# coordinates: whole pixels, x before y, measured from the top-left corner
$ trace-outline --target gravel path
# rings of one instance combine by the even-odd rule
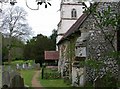
[[[39,79],[40,74],[40,70],[36,70],[32,79],[32,87],[35,89],[44,89],[41,85]]]

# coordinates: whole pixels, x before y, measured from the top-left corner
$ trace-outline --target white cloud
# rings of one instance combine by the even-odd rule
[[[52,30],[55,29],[57,29],[57,25],[59,21],[60,18],[59,13],[60,12],[56,12],[59,10],[60,6],[60,0],[52,0],[49,2],[53,5],[51,6],[47,5],[49,6],[47,8],[43,7],[45,6],[44,4],[39,6],[39,10],[31,10],[28,8],[27,7],[25,4],[25,0],[18,0],[19,2],[15,5],[18,5],[24,8],[28,13],[28,18],[27,16],[28,22],[32,28],[35,33],[35,35],[40,34],[40,33],[44,35],[49,36],[52,34]],[[36,0],[28,0],[28,4],[31,8],[35,8],[37,7],[36,3],[33,2]]]

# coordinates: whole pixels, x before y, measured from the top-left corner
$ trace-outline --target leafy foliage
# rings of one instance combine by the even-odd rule
[[[11,43],[12,49],[11,50],[12,54],[11,52],[12,56],[12,60],[15,59],[22,59],[23,57],[22,51],[24,46],[24,44],[20,39],[14,38],[12,40],[12,45]],[[2,38],[2,62],[9,60],[8,59],[8,50],[9,52],[8,48],[8,44],[9,38],[3,37]]]
[[[36,60],[34,61],[41,64],[41,67],[43,62],[44,62],[44,51],[55,50],[55,37],[53,33],[49,39],[48,37],[41,34],[36,35],[38,36],[32,38],[31,40],[27,41],[27,43],[24,48],[24,55],[25,59],[31,59]]]
[[[44,68],[44,73],[43,78],[46,79],[57,79],[61,78],[60,73],[56,70],[58,69],[51,68],[53,69],[49,68]]]
[[[53,29],[52,34],[50,36],[51,41],[52,39],[53,48],[51,49],[56,50],[56,40],[57,34],[57,30]]]
[[[10,7],[4,10],[2,14],[3,14],[2,22],[0,28],[1,28],[0,31],[4,36],[4,37],[9,38],[7,43],[7,47],[6,47],[8,51],[8,61],[10,65],[12,58],[12,51],[11,51],[14,46],[18,46],[14,44],[17,44],[12,42],[16,42],[13,40],[18,39],[25,40],[27,37],[28,39],[31,33],[31,28],[28,24],[26,20],[27,13],[26,12],[23,8],[16,6],[18,7]]]

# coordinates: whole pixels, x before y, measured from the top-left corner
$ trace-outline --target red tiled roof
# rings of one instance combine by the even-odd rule
[[[45,51],[44,54],[45,60],[58,60],[59,59],[59,55],[58,51]]]

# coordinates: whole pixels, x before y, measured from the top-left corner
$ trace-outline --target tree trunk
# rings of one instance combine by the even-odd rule
[[[8,52],[8,64],[11,64],[11,49],[9,49]]]

